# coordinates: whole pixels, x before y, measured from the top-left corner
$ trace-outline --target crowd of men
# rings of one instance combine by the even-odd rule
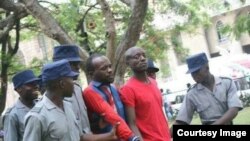
[[[53,55],[53,62],[43,66],[41,73],[40,78],[35,76],[32,70],[25,70],[16,74],[13,78],[14,89],[20,96],[16,103],[11,107],[7,109],[3,118],[4,128],[4,141],[171,141],[171,131],[162,109],[163,104],[161,92],[157,85],[155,73],[160,69],[149,69],[153,62],[147,61],[146,53],[144,49],[140,47],[131,47],[125,53],[125,59],[133,74],[122,87],[118,89],[113,85],[114,77],[110,61],[106,56],[99,54],[93,54],[86,60],[86,74],[90,77],[91,81],[86,88],[82,88],[77,81],[82,60],[79,55],[79,48],[74,45],[62,45],[54,47]],[[215,77],[209,73],[208,61],[204,53],[187,58],[188,68],[194,79],[197,83],[187,94],[181,109],[177,117],[175,124],[190,124],[194,111],[199,112],[203,124],[230,124],[232,120],[237,114],[242,107],[241,103],[236,94],[236,88],[229,78],[225,78]],[[39,94],[43,94],[41,98],[37,99]]]

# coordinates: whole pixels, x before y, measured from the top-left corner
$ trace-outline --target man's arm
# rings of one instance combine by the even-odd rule
[[[100,95],[89,89],[86,89],[83,93],[83,97],[87,107],[88,108],[92,111],[93,111],[101,115],[105,114],[104,118],[106,122],[107,122],[113,125],[117,123],[118,122],[120,122],[120,124],[117,128],[117,136],[121,139],[126,139],[126,140],[134,136],[132,131],[131,131],[126,123],[114,110]]]
[[[212,125],[221,125],[228,124],[237,116],[239,109],[240,108],[234,107],[230,108],[229,109],[222,117],[215,121]]]
[[[27,119],[25,121],[25,129],[23,139],[23,141],[42,141],[42,124],[38,118],[34,116],[29,116],[31,117],[27,117]]]
[[[230,82],[226,81],[223,82],[225,83],[228,82],[228,87],[229,86],[228,90],[226,90],[227,103],[229,108],[227,111],[228,112],[225,112],[223,116],[214,122],[213,125],[224,124],[230,124],[230,123],[237,115],[239,110],[243,107],[241,102],[237,94],[237,89],[234,82],[233,81],[233,80],[228,81]]]
[[[142,136],[138,128],[137,128],[135,120],[136,120],[136,116],[134,107],[126,106],[125,105],[125,109],[127,117],[128,123],[133,132],[138,136],[139,136],[141,141],[143,140]]]
[[[9,115],[5,115],[4,118],[4,141],[16,141],[20,140],[18,138],[18,129],[17,124],[18,126],[18,122],[17,120],[13,114],[7,114]]]
[[[118,139],[118,137],[116,135],[116,130],[120,123],[116,123],[112,130],[108,133],[100,134],[83,134],[85,135],[81,136],[81,140],[79,141],[114,141]]]

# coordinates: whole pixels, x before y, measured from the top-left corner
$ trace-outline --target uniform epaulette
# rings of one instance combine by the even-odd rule
[[[187,91],[188,92],[193,88],[197,86],[197,82],[196,84],[194,84],[191,86],[190,87]]]
[[[42,110],[42,106],[40,107],[35,107],[37,106],[34,107],[29,111],[38,113]]]
[[[14,106],[11,107],[6,109],[6,110],[5,114],[9,114],[12,110],[14,107]]]
[[[231,81],[232,79],[228,77],[219,77],[223,79],[227,79]]]

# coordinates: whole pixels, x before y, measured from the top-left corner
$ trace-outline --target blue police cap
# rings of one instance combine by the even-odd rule
[[[188,70],[187,73],[192,73],[200,69],[204,64],[208,63],[208,61],[207,57],[205,53],[201,53],[194,55],[187,58],[186,61],[188,66]]]
[[[28,83],[35,82],[35,81],[39,81],[40,79],[35,76],[32,70],[26,70],[22,71],[18,73],[13,76],[12,81],[14,85],[14,89],[18,88],[19,87]]]
[[[159,71],[159,67],[158,69],[154,64],[153,60],[149,59],[147,60],[148,68],[147,68],[150,72],[150,70],[154,72],[158,72]]]
[[[43,69],[42,70],[42,81],[45,82],[52,80],[55,80],[62,77],[70,77],[74,78],[78,76],[78,73],[75,72],[71,70],[70,64],[69,64],[68,60],[64,59],[62,60],[56,61],[52,63],[44,65]]]
[[[53,61],[59,61],[57,60],[67,59],[69,61],[82,61],[82,60],[79,55],[79,48],[75,45],[60,45],[55,47],[54,48],[53,57]]]

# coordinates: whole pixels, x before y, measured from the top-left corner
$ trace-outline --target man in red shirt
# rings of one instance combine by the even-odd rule
[[[98,54],[92,54],[88,59],[86,63],[87,73],[92,79],[88,87],[84,90],[83,95],[84,100],[86,104],[90,118],[91,128],[94,133],[104,133],[108,132],[113,128],[111,128],[115,123],[120,122],[120,124],[117,128],[117,136],[121,139],[132,141],[136,141],[140,138],[134,135],[127,125],[124,119],[125,119],[123,104],[121,102],[118,92],[115,87],[111,84],[114,79],[112,71],[111,66],[110,60],[106,57],[102,55]]]
[[[133,75],[121,89],[121,98],[124,104],[128,122],[130,127],[136,134],[143,138],[144,141],[170,141],[171,139],[168,123],[164,115],[162,108],[162,98],[161,93],[159,89],[155,80],[147,76],[146,69],[147,71],[147,61],[145,52],[142,48],[136,47],[132,47],[127,50],[125,54],[126,60],[127,65],[132,69]]]

